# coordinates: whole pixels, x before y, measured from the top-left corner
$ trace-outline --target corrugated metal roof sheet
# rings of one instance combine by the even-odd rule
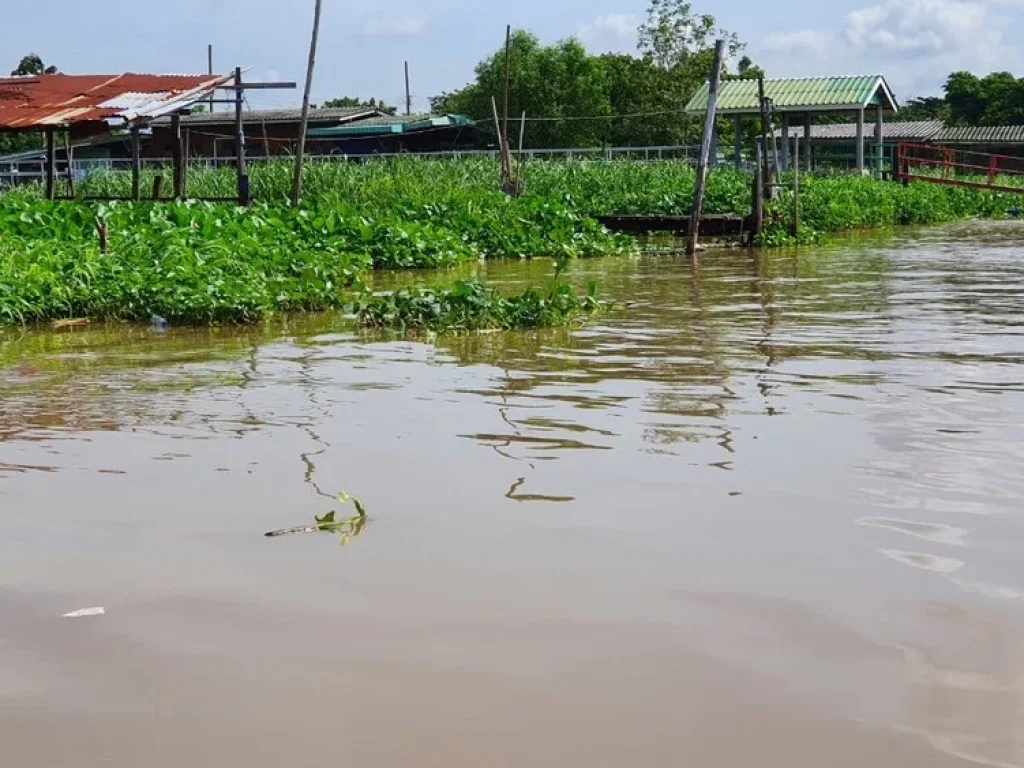
[[[839,111],[858,109],[868,106],[878,93],[883,106],[893,111],[898,108],[882,75],[848,77],[832,77],[765,80],[765,95],[772,100],[776,112]],[[759,114],[758,85],[756,80],[744,79],[725,81],[719,84],[717,107],[718,114]],[[686,112],[703,114],[707,108],[709,87],[706,82],[687,105]]]
[[[309,110],[309,124],[339,124],[362,118],[374,118],[380,114],[376,108],[356,107]],[[245,124],[267,124],[299,122],[301,118],[301,109],[276,109],[274,110],[252,110],[243,112],[243,120]],[[201,112],[182,117],[182,124],[194,128],[205,126],[220,126],[226,124],[234,125],[235,117],[234,108],[229,106],[217,112]]]
[[[944,128],[940,121],[913,121],[909,122],[883,122],[883,141],[927,141],[932,139]],[[857,133],[857,123],[837,123],[811,126],[811,138],[815,141],[855,141]],[[789,126],[789,136],[804,139],[804,127],[800,126]],[[865,126],[865,136],[870,141],[874,135],[874,122],[868,122]],[[779,128],[774,134],[778,139],[783,134]]]
[[[128,122],[165,115],[188,106],[233,79],[233,75],[153,75],[128,73],[120,75],[72,75],[60,74],[0,79],[0,129],[27,130],[51,127],[65,127],[72,124],[103,122]]]
[[[1024,126],[985,126],[983,127],[951,127],[943,129],[934,139],[935,143],[964,144],[1005,144],[1024,145]]]
[[[360,120],[348,125],[311,130],[308,134],[311,138],[329,138],[343,136],[378,135],[408,133],[436,128],[473,125],[473,121],[467,115],[447,115],[382,116],[365,120]]]

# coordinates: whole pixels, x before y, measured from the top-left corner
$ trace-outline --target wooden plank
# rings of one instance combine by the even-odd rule
[[[687,234],[686,254],[694,258],[696,252],[697,240],[699,235],[704,193],[706,184],[709,156],[712,144],[717,105],[717,94],[725,46],[725,40],[719,39],[716,44],[709,82],[708,106],[706,113],[694,192],[693,203]]]
[[[691,217],[680,215],[603,215],[595,217],[601,224],[611,231],[627,233],[668,233],[682,235],[688,235]],[[753,229],[755,224],[753,215],[745,217],[733,214],[716,214],[701,217],[700,232],[706,235],[716,237],[737,237]]]

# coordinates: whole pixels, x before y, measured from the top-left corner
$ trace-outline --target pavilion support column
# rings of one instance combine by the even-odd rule
[[[809,173],[813,170],[812,159],[812,144],[811,137],[812,133],[811,124],[811,113],[804,113],[804,135],[805,161],[805,170]]]
[[[181,200],[184,196],[184,146],[181,125],[181,119],[179,114],[176,113],[171,116],[171,130],[173,142],[172,150],[173,158],[173,175],[174,199]]]
[[[862,108],[858,110],[857,117],[856,146],[856,170],[863,175],[865,168],[865,110]]]
[[[51,127],[46,129],[46,196],[48,200],[53,200],[55,196],[56,158],[55,133],[55,129]]]
[[[734,116],[734,162],[737,170],[741,169],[742,163],[742,119],[740,115]]]
[[[876,112],[875,136],[877,173],[880,179],[884,171],[884,118],[883,107],[879,105]]]
[[[141,201],[141,138],[139,125],[132,125],[131,132],[131,155],[132,185],[131,194],[134,201]]]
[[[789,123],[789,117],[788,113],[783,113],[781,119],[781,142],[780,171],[789,171],[790,144]]]

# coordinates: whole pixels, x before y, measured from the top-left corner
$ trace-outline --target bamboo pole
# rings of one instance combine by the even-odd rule
[[[708,167],[708,163],[714,129],[717,105],[717,94],[725,45],[725,41],[720,39],[716,43],[709,83],[708,103],[703,132],[692,206],[687,237],[686,254],[695,258]]]
[[[211,77],[214,72],[214,48],[213,44],[208,44],[208,72]],[[211,92],[209,104],[209,111],[212,115],[214,111],[215,103],[215,92]]]
[[[322,8],[322,0],[315,0],[314,19],[309,54],[301,117],[292,194],[292,205],[297,208],[301,199],[302,177],[309,112],[310,96],[313,80]]]

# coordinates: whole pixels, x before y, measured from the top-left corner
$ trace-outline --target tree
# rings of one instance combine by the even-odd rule
[[[691,3],[684,0],[651,0],[646,20],[639,28],[638,50],[662,69],[669,70],[684,63],[694,55],[713,48],[714,38],[726,39],[727,44],[727,60],[734,57],[745,47],[735,34],[716,28],[716,17],[711,14],[694,14]]]
[[[986,102],[980,78],[972,73],[965,71],[959,71],[951,74],[947,80],[945,86],[946,99],[949,105],[951,121],[957,124],[966,125],[979,125],[985,112]]]
[[[43,60],[36,53],[30,53],[22,58],[18,65],[11,73],[12,76],[48,75],[58,73],[58,69],[54,66],[45,66]]]
[[[895,121],[904,122],[934,120],[946,122],[949,118],[949,105],[944,97],[920,97],[909,99],[900,109],[895,117]]]
[[[42,146],[42,139],[39,133],[26,133],[6,134],[0,133],[0,155],[5,155],[37,149]],[[16,68],[11,71],[11,76],[27,76],[49,74],[55,74],[59,71],[53,66],[46,66],[40,57],[36,53],[31,53],[22,58]]]
[[[387,105],[383,100],[379,102],[374,98],[365,101],[358,97],[350,97],[347,96],[326,101],[320,107],[324,109],[337,108],[356,108],[363,107],[372,109],[376,109],[388,115],[394,115],[398,112],[395,106]]]
[[[543,122],[531,122],[526,133],[529,145],[555,147],[600,145],[606,132],[606,118],[612,114],[605,71],[599,57],[591,56],[577,39],[570,38],[545,47],[534,34],[522,30],[513,32],[509,92],[509,112],[513,120],[525,111],[528,117],[545,118]],[[505,70],[505,54],[503,47],[476,66],[476,81],[463,88],[432,99],[432,108],[435,112],[468,114],[480,122],[480,133],[494,140],[492,97],[501,105]]]

